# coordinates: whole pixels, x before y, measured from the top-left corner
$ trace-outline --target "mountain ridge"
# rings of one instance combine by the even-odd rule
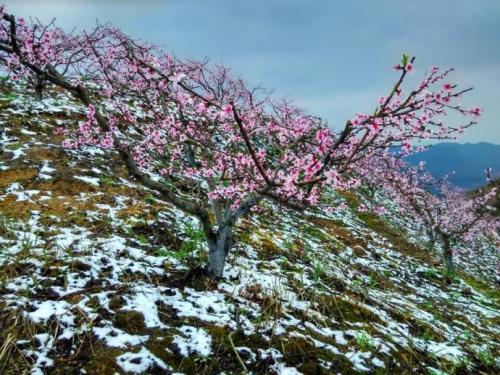
[[[485,168],[492,167],[494,177],[500,175],[500,145],[485,142],[471,143],[461,143],[443,142],[431,146],[425,151],[410,155],[407,159],[410,163],[415,165],[424,160],[426,169],[437,178],[443,177],[447,174],[454,172],[450,177],[450,181],[454,184],[465,189],[472,189],[480,186],[486,184]]]

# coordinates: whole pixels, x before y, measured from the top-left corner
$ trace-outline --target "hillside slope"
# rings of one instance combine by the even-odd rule
[[[500,313],[495,285],[498,255],[492,244],[485,244],[481,257],[464,249],[458,264],[463,269],[452,284],[446,283],[438,260],[421,248],[424,240],[410,218],[399,217],[397,210],[385,202],[391,214],[384,218],[355,212],[361,198],[354,193],[342,193],[351,209],[331,215],[287,213],[272,206],[240,225],[236,246],[225,269],[225,281],[216,282],[205,277],[199,270],[206,252],[195,221],[131,180],[113,153],[91,148],[73,152],[60,148],[60,137],[51,134],[56,126],[75,126],[83,116],[82,109],[62,95],[35,104],[16,89],[5,84],[0,116],[3,150],[0,161],[0,372],[8,374],[113,374],[118,373],[183,374],[358,374],[438,374],[493,373],[499,370]]]

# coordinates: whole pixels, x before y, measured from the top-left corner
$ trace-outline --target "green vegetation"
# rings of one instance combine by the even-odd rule
[[[0,204],[0,246],[14,251],[0,251],[0,291],[19,279],[23,281],[10,294],[35,302],[55,300],[67,302],[77,317],[72,352],[64,353],[61,341],[50,355],[57,365],[45,371],[59,375],[75,372],[75,366],[91,373],[110,375],[120,371],[115,358],[127,352],[136,352],[142,345],[178,372],[208,374],[218,373],[222,367],[227,374],[254,373],[271,373],[272,359],[250,361],[259,351],[274,348],[284,355],[284,365],[295,367],[304,374],[357,373],[345,352],[371,352],[365,364],[374,374],[432,373],[460,375],[474,372],[495,373],[496,348],[491,343],[495,336],[490,332],[499,319],[459,310],[465,303],[493,306],[489,298],[498,300],[499,292],[492,286],[460,271],[459,276],[469,285],[445,285],[442,268],[432,263],[419,261],[425,250],[411,243],[405,233],[383,218],[363,213],[360,217],[366,225],[356,222],[357,228],[350,227],[350,223],[321,216],[293,214],[280,221],[281,212],[262,212],[256,215],[257,220],[244,220],[237,229],[237,245],[230,259],[236,272],[222,282],[208,278],[199,267],[205,263],[206,249],[203,233],[197,225],[184,222],[185,216],[177,217],[169,205],[141,188],[125,183],[126,170],[117,170],[113,160],[102,161],[101,186],[97,189],[81,181],[65,179],[92,168],[72,155],[46,147],[34,150],[30,144],[26,151],[26,160],[36,157],[29,166],[12,163],[11,170],[0,171],[0,194],[15,181],[27,189],[53,193],[46,200],[18,201],[14,194],[6,194]],[[29,372],[33,358],[23,356],[15,345],[18,339],[33,342],[35,333],[60,334],[56,317],[37,325],[30,323],[21,312],[16,317],[0,302],[0,353],[0,373],[7,367],[17,374]],[[207,358],[193,353],[187,357],[181,356],[172,341],[182,324],[204,329],[212,338],[212,354]],[[133,310],[131,299],[138,285],[159,289],[164,298],[155,302],[159,317],[169,328],[151,328],[146,325],[145,315]],[[400,347],[398,332],[389,328],[388,322],[408,327],[408,339],[456,346],[469,356],[452,361],[435,354],[425,353],[421,346]],[[150,336],[145,343],[124,348],[110,348],[92,334],[92,325],[101,326],[103,320],[129,334]],[[204,304],[212,295],[220,295],[227,310],[222,312],[224,326],[199,316],[185,316],[168,301],[172,294],[186,306],[192,304],[206,315],[218,317],[217,304]],[[90,233],[91,241],[60,244],[56,238],[77,226]],[[58,170],[52,181],[37,178],[42,160],[50,160],[50,165]],[[105,239],[115,235],[125,239],[125,246],[115,253],[104,247]],[[82,290],[59,297],[54,290],[70,290],[72,281],[87,278]],[[313,329],[310,325],[338,330],[348,344]],[[41,211],[38,229],[24,227],[33,211]],[[352,208],[362,202],[356,192],[346,192],[344,198]],[[94,322],[77,304],[81,301],[98,317]],[[452,341],[443,333],[445,324],[458,332]],[[395,345],[388,356],[376,348],[383,343]],[[16,118],[15,132],[20,130],[25,118]],[[242,334],[250,321],[256,333]],[[283,328],[282,322],[296,318],[296,324]],[[386,368],[376,368],[374,357],[384,362]],[[236,265],[235,259],[249,255],[248,260]],[[220,285],[234,285],[234,294]],[[252,353],[235,350],[245,345]],[[107,293],[108,303],[96,295]],[[119,270],[110,258],[124,265]],[[492,346],[477,349],[484,341]],[[96,260],[97,267],[87,260],[91,257]],[[110,283],[116,274],[120,283]],[[343,354],[333,354],[332,345]],[[152,261],[154,255],[165,258]],[[386,245],[392,252],[383,252]],[[150,368],[149,374],[160,369]],[[20,147],[22,139],[14,147]]]
[[[154,196],[152,195],[154,194],[148,193],[145,199],[145,202],[149,204],[154,204],[155,200]]]
[[[184,240],[179,248],[175,250],[164,248],[157,249],[157,255],[172,257],[188,267],[194,269],[200,267],[206,261],[206,255],[204,251],[205,237],[204,232],[199,228],[188,222],[185,227],[185,232],[187,239]]]
[[[425,330],[422,335],[422,339],[426,342],[434,341],[436,338],[434,333],[431,329],[427,328],[425,328]]]
[[[18,142],[10,144],[9,144],[5,146],[4,145],[5,149],[9,150],[14,151],[22,147],[23,146],[22,143]]]
[[[461,276],[464,282],[472,287],[482,294],[494,300],[498,304],[500,304],[500,288],[495,288],[491,286],[485,282],[478,279],[469,275],[462,274]]]
[[[110,186],[115,186],[117,184],[115,179],[113,177],[109,176],[105,175],[107,176],[100,177],[102,178],[100,179],[105,185]]]
[[[19,96],[9,92],[5,93],[0,93],[0,104],[7,104],[19,98]]]
[[[429,280],[438,279],[439,275],[439,273],[437,269],[430,267],[432,268],[428,268],[423,272],[423,276]]]
[[[370,351],[370,350],[374,349],[375,345],[373,339],[367,334],[363,332],[363,333],[358,334],[356,337],[356,343],[358,347],[362,350],[366,350]]]
[[[477,358],[483,365],[488,366],[492,366],[495,362],[495,358],[491,353],[489,349],[490,348],[485,348],[476,352],[476,356]]]

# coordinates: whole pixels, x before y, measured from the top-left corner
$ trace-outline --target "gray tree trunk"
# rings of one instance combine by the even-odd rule
[[[213,231],[208,217],[200,221],[204,231],[209,250],[209,254],[207,271],[212,277],[223,278],[223,273],[225,262],[230,251],[233,246],[232,231],[233,227],[241,217],[247,213],[265,197],[262,195],[252,195],[245,200],[236,210],[230,211],[228,207],[223,215],[218,201],[212,201],[218,225],[218,230],[216,234]]]
[[[207,237],[207,242],[209,249],[208,265],[207,270],[210,275],[217,278],[222,278],[226,259],[233,245],[231,236],[232,232],[232,227],[228,225],[220,227],[216,235],[212,238]]]
[[[452,275],[453,274],[455,270],[454,268],[453,257],[450,240],[448,237],[444,237],[443,240],[443,251],[444,261],[446,269],[446,271],[448,275]]]
[[[44,85],[42,80],[38,78],[36,80],[35,88],[34,86],[35,92],[35,100],[38,101],[42,101],[43,97],[43,93]]]
[[[433,254],[435,254],[435,241],[436,243],[435,236],[431,233],[428,234],[429,240],[427,243],[427,247],[429,251]]]

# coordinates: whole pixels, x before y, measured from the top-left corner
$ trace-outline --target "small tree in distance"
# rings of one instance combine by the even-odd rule
[[[346,123],[341,132],[335,132],[320,119],[307,113],[285,100],[276,99],[260,88],[249,88],[242,79],[234,77],[226,67],[211,67],[205,62],[177,60],[160,49],[133,39],[110,25],[99,25],[89,33],[69,34],[53,26],[17,19],[0,8],[0,64],[14,79],[29,73],[74,95],[87,109],[87,121],[76,131],[67,130],[66,148],[93,145],[116,150],[132,176],[181,210],[199,219],[209,250],[208,271],[211,276],[222,277],[226,259],[233,245],[232,230],[240,218],[258,207],[264,199],[283,207],[298,209],[335,209],[323,205],[323,194],[329,189],[349,189],[359,185],[359,179],[352,173],[363,160],[383,156],[387,147],[402,147],[409,151],[413,142],[431,139],[450,139],[476,122],[470,121],[458,127],[446,127],[441,119],[450,110],[466,115],[480,115],[480,108],[462,109],[455,101],[469,89],[459,90],[455,84],[443,83],[450,72],[432,68],[412,91],[404,92],[403,86],[406,76],[414,71],[414,59],[407,56],[395,68],[399,74],[399,78],[388,95],[379,98],[378,105],[372,114],[358,114]]]
[[[387,154],[385,158],[371,165],[368,173],[364,173],[367,184],[381,188],[402,209],[422,226],[429,240],[428,245],[430,251],[434,251],[435,246],[438,242],[442,248],[444,263],[448,277],[454,274],[455,268],[453,259],[454,247],[463,244],[472,246],[477,238],[481,236],[496,238],[500,222],[495,217],[493,203],[496,197],[496,188],[489,189],[481,189],[473,195],[451,185],[447,178],[438,180],[424,170],[423,161],[418,167],[410,166],[399,157]]]

